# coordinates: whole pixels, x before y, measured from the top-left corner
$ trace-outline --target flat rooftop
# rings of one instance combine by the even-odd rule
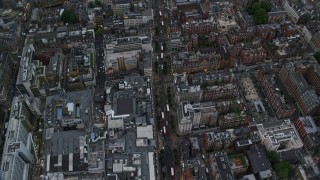
[[[116,115],[132,114],[133,112],[133,106],[134,98],[119,98],[121,99],[117,99],[117,108]]]

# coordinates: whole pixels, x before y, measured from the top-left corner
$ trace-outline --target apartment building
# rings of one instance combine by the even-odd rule
[[[298,149],[302,148],[304,144],[303,143],[295,127],[291,121],[289,120],[284,120],[282,124],[268,127],[266,127],[262,124],[259,124],[255,127],[257,127],[259,134],[261,138],[261,144],[262,144],[266,147],[267,151],[285,152],[294,149]]]
[[[309,44],[315,52],[320,51],[320,31],[319,31],[314,34],[313,35],[309,43]]]
[[[221,132],[210,132],[205,134],[204,141],[204,145],[207,150],[212,150],[216,151],[221,150],[225,150],[231,147],[232,146],[235,139],[235,138],[231,132],[229,131],[225,131]]]
[[[176,91],[175,98],[178,103],[185,101],[194,102],[198,102],[203,101],[201,102],[211,101],[219,99],[223,99],[232,98],[236,97],[238,94],[238,89],[236,85],[237,84],[229,83],[221,85],[204,86],[196,85],[189,85],[189,84],[186,73],[182,73],[184,74],[175,74],[174,79],[174,80],[176,87]]]
[[[130,9],[131,1],[129,0],[115,0],[117,1],[113,1],[112,8],[115,13],[120,15],[121,14],[129,10]]]
[[[286,11],[285,11],[281,9],[282,10],[279,10],[268,12],[268,23],[283,23],[286,19],[287,14]]]
[[[195,34],[205,34],[216,30],[217,28],[217,22],[214,21],[212,17],[211,19],[207,20],[204,20],[196,22],[186,22],[186,24],[183,24],[182,27],[182,33]]]
[[[249,49],[243,49],[240,54],[240,64],[248,65],[253,64],[260,63],[265,61],[267,57],[267,51],[262,47],[257,47],[259,48]]]
[[[220,117],[219,120],[219,127],[222,128],[231,128],[235,127],[244,126],[248,125],[249,121],[249,117],[243,112],[239,113],[241,114],[233,113],[229,113]]]
[[[214,152],[209,155],[210,171],[210,172],[212,176],[215,180],[233,180],[235,179],[232,172],[231,167],[227,154],[224,152]]]
[[[174,73],[184,73],[182,72],[192,73],[204,71],[216,70],[225,68],[230,66],[229,52],[228,51],[225,47],[222,47],[223,51],[224,52],[209,53],[211,54],[204,54],[198,53],[194,55],[187,55],[180,53],[172,58],[172,62],[171,66]],[[226,55],[227,56],[222,56],[222,55]],[[186,46],[185,43],[184,46]]]
[[[287,101],[286,100],[285,96],[281,92],[277,85],[275,78],[275,75],[270,75],[266,74],[265,70],[261,68],[258,72],[258,78],[269,101],[271,105],[273,110],[279,119],[291,117],[296,110],[294,104],[291,104]]]
[[[286,87],[288,91],[292,96],[296,102],[301,112],[305,115],[313,115],[319,113],[320,101],[319,97],[317,96],[316,91],[309,86],[304,78],[300,72],[296,72],[294,67],[293,64],[286,64],[286,65],[282,67],[279,73],[280,78],[282,82]]]
[[[254,27],[249,27],[245,29],[235,28],[230,28],[228,31],[227,36],[230,43],[233,44],[241,42],[248,42],[254,38],[256,32],[256,28]]]
[[[314,64],[310,65],[306,70],[306,74],[305,76],[310,85],[314,87],[316,91],[317,94],[320,95],[320,81],[319,83],[320,75],[320,66],[317,64]]]
[[[177,113],[178,119],[179,129],[180,133],[190,133],[192,129],[188,128],[185,128],[185,123],[187,122],[191,122],[192,126],[192,128],[198,127],[204,125],[215,125],[217,124],[218,112],[216,109],[214,104],[210,102],[206,103],[195,102],[191,104],[187,102],[182,102],[179,107],[178,110],[178,115]]]
[[[227,84],[215,86],[210,86],[202,88],[203,90],[201,101],[211,101],[219,99],[224,99],[233,98],[237,96],[238,94],[238,90],[237,85],[232,83],[229,83]]]
[[[320,133],[312,117],[310,116],[304,116],[296,119],[293,123],[305,145],[308,149],[315,149],[320,147]]]
[[[276,36],[276,27],[271,25],[265,24],[267,25],[259,25],[258,24],[256,33],[259,38],[261,38],[261,40],[273,40]]]
[[[309,13],[305,10],[302,4],[296,4],[296,2],[292,2],[291,0],[283,0],[282,3],[283,7],[292,21],[297,24],[305,22],[308,18],[309,17]]]

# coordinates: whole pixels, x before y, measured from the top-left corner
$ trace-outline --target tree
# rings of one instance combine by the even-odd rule
[[[95,5],[99,7],[103,6],[102,5],[102,4],[100,0],[95,0]]]
[[[61,20],[65,23],[75,24],[79,22],[79,18],[77,14],[74,12],[70,10],[66,9],[65,9],[62,14],[61,16]]]
[[[134,12],[134,5],[132,1],[130,4],[130,9],[129,7],[130,12]]]
[[[274,168],[277,174],[281,179],[285,179],[289,178],[291,170],[291,167],[288,161],[281,161],[279,162],[275,164],[274,164],[273,168]]]
[[[204,35],[199,35],[198,38],[198,46],[201,47],[207,47],[208,45],[208,37],[207,37]]]
[[[90,8],[94,8],[94,6],[95,6],[93,2],[91,2],[93,1],[89,2],[88,7]]]
[[[155,73],[158,73],[158,69],[159,63],[160,62],[156,61],[155,60],[153,69]]]
[[[261,8],[261,3],[259,2],[257,2],[253,4],[251,9],[254,11],[252,12],[254,12],[259,9]]]
[[[269,151],[267,152],[268,158],[272,164],[276,163],[278,161],[277,157],[277,153],[274,151]]]
[[[267,23],[268,19],[267,11],[265,9],[261,8],[259,9],[254,12],[254,16],[253,18],[256,24],[258,25]]]
[[[319,64],[320,62],[320,50],[318,53],[317,51],[314,55],[315,60],[316,59]]]
[[[167,61],[164,61],[163,66],[163,73],[166,74],[168,73],[168,65]]]
[[[103,27],[99,26],[96,30],[96,32],[95,32],[97,36],[103,36],[104,32],[104,31]]]
[[[261,1],[260,5],[262,6],[260,7],[264,9],[268,12],[270,12],[271,9],[270,2],[265,1]]]

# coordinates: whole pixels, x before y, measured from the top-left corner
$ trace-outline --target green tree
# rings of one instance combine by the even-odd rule
[[[253,4],[251,9],[254,11],[252,12],[254,12],[259,9],[261,8],[261,3],[259,2],[257,2]]]
[[[315,60],[316,59],[319,64],[320,62],[320,50],[318,53],[317,51],[314,55]]]
[[[266,1],[261,1],[260,6],[261,4],[261,8],[265,9],[267,12],[270,12],[271,8],[270,2]]]
[[[288,161],[281,161],[279,162],[275,164],[274,164],[273,168],[274,168],[277,174],[281,179],[285,179],[289,178],[291,171],[291,167]]]
[[[90,8],[94,8],[94,6],[95,6],[93,2],[91,2],[93,1],[89,2],[88,7]]]
[[[269,151],[267,152],[268,158],[272,164],[276,163],[278,161],[277,157],[277,153],[274,151]]]
[[[258,25],[267,23],[268,19],[267,11],[265,9],[261,8],[259,9],[254,12],[254,16],[253,18],[256,24]]]
[[[164,61],[163,66],[163,73],[166,74],[168,73],[168,65],[167,61]]]
[[[95,32],[97,36],[103,36],[104,32],[104,28],[100,26],[96,29],[96,32]]]
[[[201,47],[207,47],[208,45],[208,37],[207,37],[203,35],[199,35],[198,38],[198,46]]]
[[[100,0],[95,0],[95,5],[99,7],[103,6],[102,5],[102,4]]]
[[[155,60],[153,69],[155,73],[158,73],[158,69],[159,63],[160,62],[156,61]]]
[[[62,14],[61,16],[61,20],[65,23],[75,24],[79,22],[79,18],[77,14],[74,12],[70,10],[66,9],[65,9]]]

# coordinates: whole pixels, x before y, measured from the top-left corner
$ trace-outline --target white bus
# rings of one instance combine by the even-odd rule
[[[161,25],[164,26],[164,22],[162,21],[161,20]]]
[[[164,119],[164,112],[161,112],[162,119]]]
[[[163,53],[161,53],[161,59],[163,59]]]
[[[163,49],[163,45],[161,45],[161,51],[163,51],[164,47]]]
[[[159,15],[162,16],[162,12],[160,11],[159,10]]]
[[[166,133],[166,128],[167,127],[163,126],[163,134],[166,135],[167,131]]]
[[[171,167],[171,176],[174,176],[174,169],[175,168]]]
[[[170,111],[168,103],[166,106],[168,113]]]

